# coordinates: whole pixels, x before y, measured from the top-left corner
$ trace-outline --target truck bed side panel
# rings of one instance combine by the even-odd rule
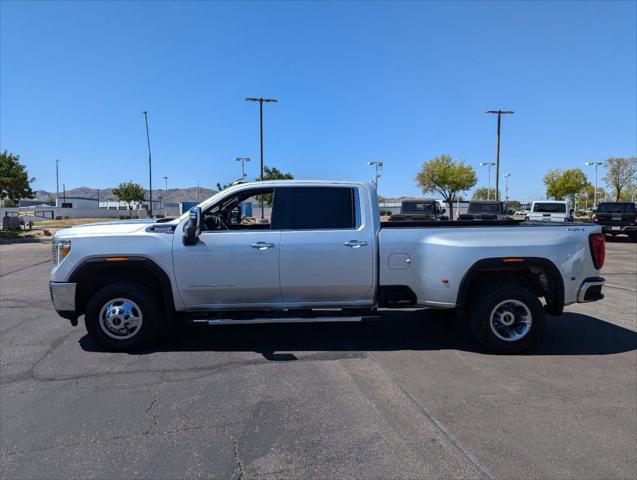
[[[487,258],[527,257],[544,258],[552,262],[561,272],[565,288],[565,304],[575,303],[580,284],[585,278],[597,276],[599,272],[593,267],[588,239],[589,235],[600,231],[599,227],[584,225],[556,226],[489,226],[482,228],[382,228],[379,235],[380,265],[380,285],[405,285],[410,287],[417,296],[418,304],[450,309],[456,306],[459,287],[465,273],[478,261]]]

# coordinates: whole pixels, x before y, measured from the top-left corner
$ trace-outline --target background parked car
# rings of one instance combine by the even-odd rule
[[[603,233],[612,235],[623,234],[627,234],[635,241],[637,241],[637,212],[635,207],[635,203],[629,202],[604,202],[599,204],[596,213],[592,216],[592,221],[601,225]]]
[[[400,213],[392,215],[389,220],[393,222],[404,221],[424,221],[447,220],[449,218],[443,214],[447,211],[440,205],[438,201],[431,199],[406,199],[401,202],[401,206]]]
[[[494,201],[471,201],[469,205],[467,213],[459,215],[459,220],[503,220],[511,218],[505,208],[504,202]]]
[[[527,220],[532,221],[557,222],[573,222],[573,217],[572,216],[573,212],[566,201],[558,201],[545,200],[541,201],[534,201],[532,205],[531,210],[527,215]]]

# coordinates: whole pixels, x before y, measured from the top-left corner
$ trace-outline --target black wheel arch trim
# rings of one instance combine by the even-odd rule
[[[165,271],[151,259],[142,256],[120,255],[116,257],[126,257],[127,261],[108,261],[107,259],[115,255],[111,255],[107,257],[102,256],[87,258],[80,262],[73,270],[69,278],[69,282],[80,283],[84,275],[92,268],[103,266],[110,269],[125,268],[140,268],[148,272],[158,279],[161,287],[163,300],[163,306],[169,311],[174,311],[175,307],[171,282]],[[127,280],[123,277],[122,281]]]
[[[460,284],[457,296],[457,311],[463,315],[469,294],[469,287],[478,274],[487,271],[519,271],[534,267],[544,270],[554,284],[554,298],[548,299],[544,310],[551,315],[559,316],[563,312],[565,295],[564,290],[564,281],[561,273],[555,264],[548,259],[536,257],[515,257],[516,259],[523,260],[515,263],[507,263],[503,260],[510,257],[500,257],[479,260],[470,267],[463,277]]]

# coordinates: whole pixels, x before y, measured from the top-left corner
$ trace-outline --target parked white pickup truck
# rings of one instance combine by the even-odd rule
[[[425,307],[456,310],[458,318],[464,319],[479,342],[494,352],[519,353],[531,347],[542,333],[545,312],[561,315],[564,305],[601,299],[604,279],[599,277],[605,254],[604,237],[598,225],[524,225],[516,221],[450,222],[380,222],[376,193],[374,186],[355,182],[266,181],[237,185],[220,192],[177,219],[165,223],[117,222],[79,226],[57,232],[53,242],[54,265],[49,286],[56,311],[74,325],[83,314],[88,334],[108,350],[130,350],[149,344],[166,324],[182,320],[212,324],[237,324],[290,322],[359,321],[379,316],[379,309]],[[272,206],[271,218],[242,218],[240,203],[263,196]]]

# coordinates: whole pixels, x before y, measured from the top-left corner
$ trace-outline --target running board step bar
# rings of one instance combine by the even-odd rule
[[[291,323],[315,323],[348,322],[358,322],[380,320],[382,316],[326,316],[322,317],[316,316],[309,316],[307,317],[274,317],[242,318],[190,318],[189,321],[195,324],[222,325],[268,324]]]

